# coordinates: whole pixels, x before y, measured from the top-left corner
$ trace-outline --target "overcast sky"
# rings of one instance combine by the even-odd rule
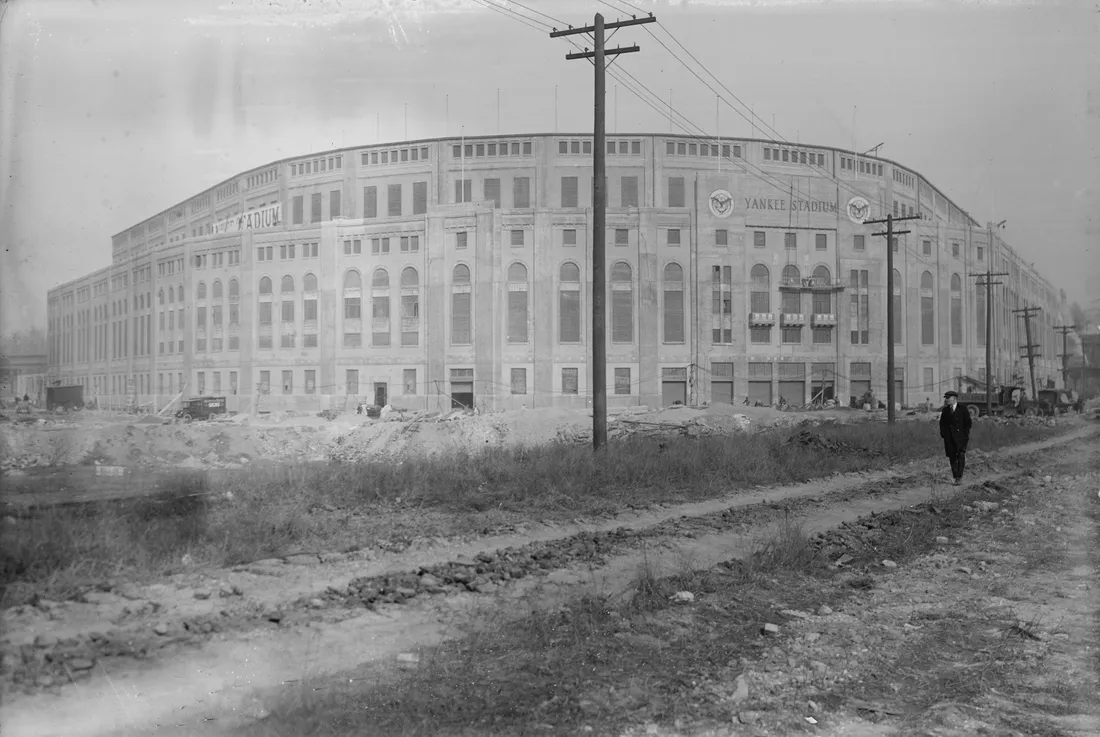
[[[564,59],[570,45],[469,0],[14,0],[0,9],[0,239],[4,243],[0,328],[44,324],[46,289],[109,264],[110,236],[242,170],[288,156],[384,140],[498,132],[506,133],[554,132],[557,85],[557,131],[591,132],[591,66]],[[709,134],[751,135],[750,124],[724,104],[717,116],[715,96],[650,35],[650,31],[690,63],[666,30],[785,139],[863,150],[883,142],[880,154],[915,169],[980,221],[1008,219],[1004,237],[1072,299],[1085,299],[1087,274],[1100,274],[1100,2],[722,2],[633,2],[657,15],[659,24],[620,30],[611,45],[639,43],[642,53],[621,56],[618,63],[667,102]],[[608,79],[608,132],[668,132],[669,120]],[[605,4],[579,0],[523,0],[523,6],[575,25],[589,23],[597,10],[611,20],[620,14]],[[488,0],[544,22],[549,19],[502,0]]]

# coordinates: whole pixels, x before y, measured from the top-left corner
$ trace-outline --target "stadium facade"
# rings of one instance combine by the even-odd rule
[[[279,161],[233,177],[114,236],[111,265],[51,290],[48,296],[49,380],[82,385],[103,404],[161,407],[177,395],[227,395],[234,411],[342,408],[362,402],[446,410],[457,403],[488,409],[587,405],[590,401],[592,136],[545,134],[437,139],[349,148]],[[904,405],[938,401],[944,390],[984,376],[985,300],[975,277],[988,268],[1008,273],[994,293],[994,378],[1027,384],[1024,324],[1012,311],[1026,305],[1041,307],[1032,327],[1037,382],[1061,382],[1055,326],[1063,319],[1059,292],[988,227],[977,222],[914,170],[884,159],[833,148],[758,140],[623,134],[607,137],[607,371],[609,406],[758,401],[803,404],[817,398],[886,397],[886,243],[863,219],[918,214],[895,243],[896,388]]]

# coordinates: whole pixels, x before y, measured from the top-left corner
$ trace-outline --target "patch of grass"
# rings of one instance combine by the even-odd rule
[[[56,599],[112,574],[138,578],[172,571],[185,553],[204,565],[224,566],[299,552],[363,547],[394,536],[415,534],[430,513],[445,531],[480,529],[487,518],[555,520],[615,513],[627,507],[710,499],[744,486],[801,482],[839,472],[873,469],[942,453],[936,431],[926,423],[906,422],[891,428],[878,424],[820,426],[813,432],[856,448],[854,453],[836,453],[819,447],[785,443],[791,430],[742,435],[630,439],[612,444],[597,455],[586,445],[556,443],[538,447],[490,449],[475,455],[401,462],[273,464],[203,478],[181,473],[159,483],[167,496],[191,501],[143,500],[38,510],[10,527],[0,542],[0,606],[23,602],[34,592]],[[971,447],[991,449],[1054,433],[1049,427],[977,424]]]

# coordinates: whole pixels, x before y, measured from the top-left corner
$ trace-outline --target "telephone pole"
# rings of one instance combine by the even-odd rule
[[[1034,365],[1035,349],[1041,346],[1031,344],[1031,330],[1030,326],[1031,318],[1040,311],[1040,307],[1026,307],[1011,311],[1015,314],[1022,314],[1025,321],[1025,337],[1028,344],[1020,347],[1027,350],[1026,356],[1028,360],[1031,387],[1032,389],[1032,401],[1037,401],[1038,397],[1034,369]]]
[[[993,281],[993,277],[1000,276],[1008,276],[1008,272],[992,272],[993,253],[992,242],[992,228],[987,230],[989,238],[986,257],[987,269],[985,273],[972,274],[969,276],[978,278],[975,287],[985,287],[986,306],[985,353],[986,412],[987,416],[992,416],[992,395],[993,391],[992,374],[992,336],[993,316],[992,286],[1004,283],[1000,281]]]
[[[1055,326],[1054,330],[1061,332],[1063,340],[1063,352],[1059,356],[1062,360],[1063,388],[1068,391],[1069,390],[1068,377],[1068,332],[1076,330],[1077,325],[1063,325],[1061,326]]]
[[[895,379],[894,318],[893,281],[894,264],[893,253],[894,240],[895,236],[912,232],[908,230],[894,231],[894,222],[920,219],[920,213],[915,215],[895,218],[891,213],[884,219],[863,221],[863,225],[886,223],[886,231],[871,234],[875,236],[885,236],[887,240],[887,257],[886,262],[887,280],[887,386],[887,414],[888,424],[893,424],[895,420]]]
[[[592,34],[594,50],[566,54],[566,60],[590,59],[594,66],[593,198],[592,331],[593,444],[595,451],[606,445],[607,437],[606,419],[607,399],[606,390],[605,283],[605,229],[606,203],[605,180],[605,96],[606,56],[640,51],[638,45],[605,49],[605,30],[654,22],[656,18],[650,13],[648,17],[605,23],[602,14],[595,13],[593,26],[563,30],[552,29],[551,38],[583,34]]]

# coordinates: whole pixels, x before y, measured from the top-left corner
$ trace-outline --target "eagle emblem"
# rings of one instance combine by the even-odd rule
[[[732,213],[733,207],[733,196],[727,190],[719,189],[711,193],[709,199],[709,206],[712,213],[715,217],[722,218],[726,218]]]
[[[864,222],[868,216],[869,212],[869,203],[864,197],[856,196],[849,200],[847,207],[847,213],[850,220],[854,223],[860,224]]]

